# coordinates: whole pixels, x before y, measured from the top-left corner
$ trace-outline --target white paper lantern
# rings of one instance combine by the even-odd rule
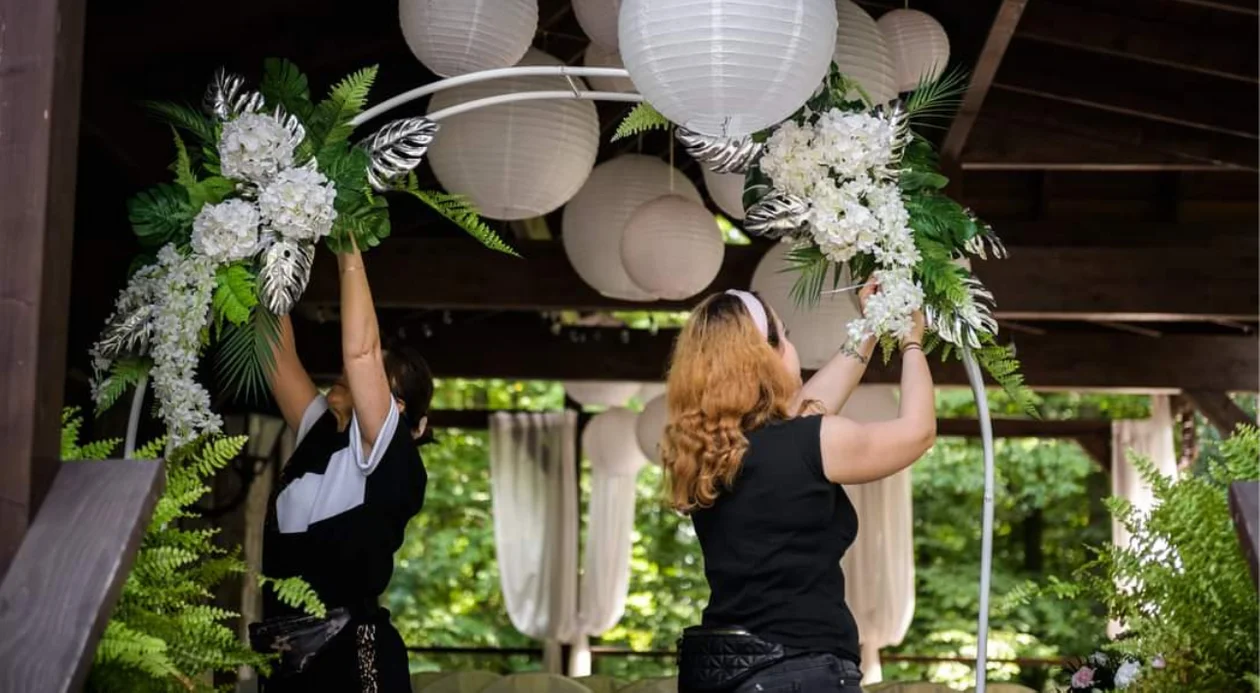
[[[583,64],[588,67],[600,67],[623,68],[624,66],[617,50],[606,48],[596,43],[591,43],[584,53]],[[590,77],[586,79],[594,90],[624,93],[632,93],[636,91],[633,82],[628,78]]]
[[[411,51],[429,70],[442,77],[451,77],[487,69],[508,67],[517,63],[530,46],[538,25],[538,0],[399,0],[399,15],[402,32]]]
[[[645,403],[649,402],[657,397],[666,394],[666,383],[661,383],[651,382],[642,384],[637,396],[640,402]]]
[[[923,12],[907,9],[896,9],[882,16],[877,23],[887,42],[896,70],[897,88],[899,92],[913,91],[923,81],[933,81],[945,68],[950,58],[950,48],[948,36],[943,28],[935,19]]]
[[[621,257],[621,240],[622,232],[633,213],[644,203],[672,193],[700,203],[702,199],[697,189],[683,174],[657,158],[644,155],[630,154],[608,161],[595,168],[584,186],[565,207],[562,219],[562,241],[568,259],[582,280],[604,296],[633,301],[653,301],[655,297],[637,286],[625,271]]]
[[[716,205],[728,216],[733,219],[742,220],[744,215],[743,195],[746,175],[733,173],[722,174],[713,172],[706,166],[701,164],[703,179],[710,196]]]
[[[895,387],[891,385],[861,385],[855,389],[841,411],[840,415],[860,423],[871,423],[895,420],[899,415],[899,403]]]
[[[668,416],[668,407],[667,398],[662,394],[648,402],[638,416],[636,423],[636,436],[641,453],[649,460],[657,465],[661,465],[660,445],[663,439]]]
[[[611,476],[626,476],[636,474],[647,462],[639,447],[636,435],[637,413],[622,407],[614,407],[593,417],[586,426],[582,436],[582,448],[593,467]]]
[[[578,23],[584,33],[590,38],[593,43],[615,52],[618,46],[618,19],[621,0],[572,0],[572,8]]]
[[[813,93],[828,72],[835,44],[836,12],[834,0],[623,0],[619,20],[619,45],[622,58],[638,91],[661,113],[675,123],[699,133],[730,137],[745,136],[781,122],[798,109]]]
[[[449,192],[467,195],[486,218],[516,220],[543,216],[564,204],[580,189],[593,168],[598,148],[600,132],[597,112],[593,102],[577,100],[538,100],[491,106],[451,117],[441,122],[441,131],[427,152],[437,178]],[[433,95],[428,112],[489,96],[527,91],[569,90],[568,81],[560,77],[515,77],[457,87]],[[523,65],[560,65],[561,61],[532,48],[519,63]]]
[[[791,246],[780,243],[772,247],[757,265],[752,281],[752,288],[772,307],[791,334],[791,340],[796,347],[803,369],[815,370],[825,365],[848,339],[847,324],[860,315],[855,291],[822,295],[816,305],[810,308],[798,308],[791,297],[791,289],[799,273],[790,270],[786,255]],[[844,270],[839,287],[852,284]],[[830,288],[830,280],[825,285]]]
[[[897,96],[897,73],[890,49],[875,20],[863,9],[851,0],[836,0],[838,20],[837,34],[833,60],[841,73],[857,82],[876,105],[887,103]]]
[[[635,382],[607,381],[564,381],[562,385],[568,397],[584,406],[607,407],[625,406],[639,392],[641,385]]]
[[[725,249],[721,231],[713,214],[699,202],[676,195],[666,195],[639,206],[626,225],[621,238],[621,259],[626,273],[637,286],[656,297],[668,300],[683,300],[703,291],[716,277],[721,268]]]

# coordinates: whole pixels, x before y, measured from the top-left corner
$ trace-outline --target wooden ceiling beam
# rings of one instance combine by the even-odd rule
[[[676,332],[672,330],[650,331],[609,328],[564,328],[556,332],[548,322],[536,316],[514,315],[488,316],[476,321],[431,324],[427,330],[397,328],[386,314],[381,325],[384,333],[397,336],[424,355],[436,376],[451,377],[562,380],[607,380],[662,381]],[[1014,340],[1028,385],[1037,389],[1097,390],[1143,392],[1174,392],[1186,389],[1249,391],[1259,390],[1260,342],[1254,337],[1190,336],[1172,335],[1154,339],[1120,333],[1052,334],[1042,336],[1020,335]],[[326,377],[340,372],[339,324],[332,322],[317,324],[299,320],[294,326],[300,353],[310,372]],[[935,383],[944,386],[966,386],[966,376],[959,362],[942,364],[934,356],[931,361]],[[899,383],[899,366],[896,359],[888,366],[873,358],[865,383]]]
[[[1256,426],[1256,420],[1250,416],[1230,398],[1225,391],[1211,391],[1189,390],[1184,393],[1184,397],[1217,429],[1222,438],[1227,437],[1240,425]]]
[[[1045,236],[1046,246],[1013,247],[1008,260],[973,263],[977,274],[998,298],[998,318],[1015,320],[1044,319],[1133,321],[1226,320],[1253,321],[1260,311],[1256,277],[1257,250],[1246,241],[1230,245],[1231,251],[1208,247],[1085,248],[1053,247],[1053,235]],[[601,296],[579,279],[558,242],[519,243],[524,260],[492,253],[466,238],[393,239],[384,250],[364,255],[376,300],[380,307],[531,311],[568,310],[679,310],[693,305],[697,299],[644,304],[621,301]],[[727,247],[724,265],[708,291],[747,287],[767,244]],[[339,298],[333,260],[322,252],[303,302],[309,305],[335,305]],[[1184,229],[1185,247],[1194,242],[1193,228]]]

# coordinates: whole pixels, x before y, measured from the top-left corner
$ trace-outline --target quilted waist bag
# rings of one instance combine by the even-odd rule
[[[739,627],[720,628],[690,627],[685,630],[678,646],[679,690],[684,693],[714,693],[733,689],[757,672],[786,658],[787,654],[783,646],[765,641]]]

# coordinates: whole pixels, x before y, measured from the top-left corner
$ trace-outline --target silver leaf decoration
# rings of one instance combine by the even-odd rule
[[[238,75],[228,73],[221,68],[216,71],[203,99],[203,108],[220,122],[224,122],[240,114],[257,112],[263,108],[264,102],[261,93],[244,90],[244,79]]]
[[[288,134],[288,144],[296,151],[299,146],[304,140],[306,136],[306,131],[304,126],[296,116],[289,114],[280,106],[276,106],[273,112],[273,116],[278,120],[285,129]]]
[[[315,249],[314,243],[300,243],[291,239],[281,238],[271,245],[265,252],[260,273],[260,297],[264,305],[275,315],[287,315],[300,298],[306,287],[310,277]]]
[[[153,304],[138,306],[127,312],[111,316],[104,329],[97,347],[100,356],[106,359],[112,360],[126,356],[142,356],[148,353],[153,330]]]
[[[981,347],[981,337],[998,333],[998,325],[993,313],[995,302],[992,294],[976,277],[970,276],[964,279],[969,295],[967,302],[943,312],[932,306],[925,307],[925,317],[929,326],[945,341],[952,344],[977,349]]]
[[[900,99],[897,99],[888,104],[877,109],[880,114],[887,118],[894,133],[892,148],[892,161],[900,161],[904,154],[906,148],[912,139],[912,132],[910,126],[910,120]]]
[[[980,228],[980,232],[968,240],[963,246],[966,251],[983,259],[987,259],[990,254],[996,259],[1004,259],[1009,256],[1005,246],[989,225],[976,221]]]
[[[420,163],[439,128],[439,124],[424,117],[414,117],[390,122],[359,144],[371,155],[368,170],[368,179],[373,188],[380,193],[390,188],[390,182],[413,171]]]
[[[711,171],[722,174],[733,173],[740,174],[745,173],[762,152],[763,147],[762,143],[756,142],[749,136],[736,139],[725,138],[700,134],[678,126],[675,130],[675,137],[681,143],[692,158],[708,167]]]
[[[810,208],[809,202],[804,198],[778,190],[772,190],[746,211],[744,222],[744,230],[754,235],[775,239],[785,236],[798,236],[804,233],[807,227]]]

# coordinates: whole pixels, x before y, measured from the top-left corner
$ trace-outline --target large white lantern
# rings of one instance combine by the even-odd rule
[[[578,23],[584,33],[590,38],[593,43],[615,52],[618,46],[618,19],[621,0],[572,0],[572,8]]]
[[[639,447],[636,435],[636,413],[623,407],[614,407],[593,417],[585,427],[582,437],[582,449],[594,467],[611,476],[628,476],[636,474],[647,462]]]
[[[637,396],[641,403],[645,403],[649,402],[659,396],[666,395],[666,383],[648,382],[642,384]]]
[[[741,221],[744,217],[743,195],[745,183],[745,175],[734,173],[718,173],[711,171],[706,165],[701,164],[703,179],[710,196],[716,205],[731,218]]]
[[[703,134],[730,137],[742,137],[779,123],[798,109],[814,92],[828,72],[835,44],[836,20],[835,0],[623,0],[619,20],[619,45],[622,58],[636,87],[651,105],[676,124]]]
[[[684,300],[704,290],[718,276],[724,256],[725,245],[714,215],[699,202],[677,195],[667,195],[646,203],[637,209],[625,226],[621,240],[621,259],[626,273],[637,286],[656,297],[668,300]]]
[[[566,381],[561,384],[569,397],[583,406],[612,407],[624,406],[639,393],[642,384],[635,382],[601,381]]]
[[[648,402],[638,416],[636,424],[636,436],[640,450],[645,457],[657,465],[661,465],[660,445],[663,439],[664,432],[668,417],[668,404],[666,396],[662,394]]]
[[[913,91],[923,81],[929,82],[937,78],[946,67],[950,56],[950,48],[948,36],[943,28],[935,19],[923,12],[907,9],[896,9],[880,17],[877,23],[888,45],[896,70],[898,92]]]
[[[799,309],[791,297],[791,289],[799,273],[791,270],[786,256],[791,246],[781,243],[774,245],[760,261],[754,273],[751,286],[775,311],[791,334],[791,340],[796,347],[803,369],[815,370],[825,365],[848,339],[847,324],[860,315],[855,291],[822,295],[815,306]],[[839,287],[849,286],[848,272],[844,271]],[[831,288],[828,280],[825,288]]]
[[[399,0],[399,15],[402,32],[411,51],[429,70],[442,77],[451,77],[487,69],[508,67],[517,63],[530,46],[538,25],[538,0]]]
[[[592,41],[584,53],[583,64],[588,67],[600,67],[623,68],[624,66],[617,50],[606,48]],[[597,90],[624,93],[630,93],[635,92],[634,84],[630,79],[617,77],[589,77],[587,79],[592,88]]]
[[[857,82],[876,105],[887,103],[898,95],[896,67],[891,52],[882,32],[874,19],[852,0],[836,0],[838,26],[833,61],[841,73]]]
[[[438,181],[450,192],[469,196],[484,217],[503,220],[517,220],[542,216],[562,206],[582,187],[594,165],[600,138],[598,115],[593,102],[578,100],[537,100],[490,106],[448,118],[441,123],[441,131],[427,152]],[[503,93],[571,89],[563,77],[510,77],[453,88],[433,95],[428,112]],[[562,65],[558,59],[531,48],[520,65]]]
[[[700,204],[703,198],[687,177],[658,158],[630,153],[597,166],[583,187],[565,207],[562,219],[562,242],[568,259],[582,280],[604,296],[633,301],[653,301],[656,297],[635,285],[624,269],[621,256],[621,236],[626,224],[641,205],[664,195],[676,194]]]

